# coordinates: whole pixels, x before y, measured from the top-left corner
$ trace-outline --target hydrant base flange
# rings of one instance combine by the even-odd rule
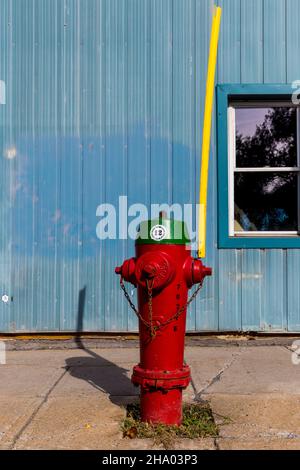
[[[190,367],[187,365],[185,365],[180,369],[169,371],[155,370],[151,370],[143,369],[139,364],[133,368],[133,373],[131,379],[134,385],[138,385],[147,390],[154,389],[159,390],[184,389],[189,385],[191,376],[190,371]]]

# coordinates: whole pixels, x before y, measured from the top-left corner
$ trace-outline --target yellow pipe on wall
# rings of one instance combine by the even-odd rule
[[[214,91],[215,75],[217,59],[217,55],[221,16],[222,11],[221,7],[214,7],[211,35],[207,76],[205,105],[203,129],[202,144],[201,169],[199,200],[198,239],[198,258],[204,258],[206,254],[206,240],[207,196],[209,161],[211,130]]]

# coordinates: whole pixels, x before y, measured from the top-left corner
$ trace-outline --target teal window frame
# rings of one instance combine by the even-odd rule
[[[256,99],[292,101],[292,95],[297,90],[292,85],[278,84],[224,84],[216,86],[217,96],[217,148],[218,170],[218,248],[240,248],[300,248],[300,235],[252,236],[229,236],[229,204],[228,159],[228,108],[230,101],[236,99],[254,100]]]

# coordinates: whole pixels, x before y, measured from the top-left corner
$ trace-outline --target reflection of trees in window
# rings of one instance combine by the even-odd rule
[[[235,218],[243,230],[250,231],[254,230],[267,231],[276,231],[285,230],[290,231],[297,230],[297,175],[294,173],[248,173],[241,173],[239,172],[235,174]]]
[[[247,167],[257,167],[257,171],[247,173],[240,171],[235,172],[235,221],[240,227],[236,231],[245,230],[276,231],[285,230],[290,231],[297,230],[297,173],[289,171],[285,172],[276,172],[276,167],[290,167],[297,166],[296,129],[296,109],[287,107],[276,107],[268,111],[262,124],[256,126],[256,130],[253,136],[245,136],[240,133],[236,134],[236,166],[240,168]],[[259,172],[259,167],[267,167],[275,167],[274,171]]]
[[[297,166],[297,157],[296,140],[297,130],[296,109],[287,107],[277,107],[269,110],[266,115],[263,123],[257,126],[254,136],[246,136],[237,132],[236,139],[236,167],[263,167],[267,166],[274,167]]]

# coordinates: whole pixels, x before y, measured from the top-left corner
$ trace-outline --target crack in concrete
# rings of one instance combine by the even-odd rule
[[[194,381],[192,377],[192,374],[191,377],[191,384],[194,394],[194,399],[195,401],[198,394],[197,389],[197,388]]]
[[[292,345],[285,345],[280,347],[286,351],[290,351],[288,352],[290,353],[294,352],[294,348],[293,350]]]
[[[297,365],[297,364],[293,362],[293,355],[296,354],[298,360],[298,357],[300,360],[299,348],[298,351],[291,345],[290,346],[284,345],[286,346],[282,346],[282,349],[289,352],[290,357],[290,361],[295,365]]]
[[[200,395],[207,393],[206,392],[212,385],[220,380],[224,372],[228,370],[234,363],[237,359],[243,352],[242,348],[237,354],[234,354],[231,361],[223,366],[223,367],[211,380],[208,384],[195,394],[194,400],[197,401],[202,402],[203,400]]]
[[[8,447],[9,450],[14,450],[16,445],[16,444],[24,432],[31,423],[45,403],[47,403],[48,400],[50,395],[69,370],[69,367],[66,367],[64,371],[60,376],[54,383],[50,388],[44,397],[41,402],[32,413],[25,423],[17,433],[14,437],[11,444]]]
[[[220,450],[219,443],[217,438],[213,438],[215,439],[213,441],[215,450]]]

